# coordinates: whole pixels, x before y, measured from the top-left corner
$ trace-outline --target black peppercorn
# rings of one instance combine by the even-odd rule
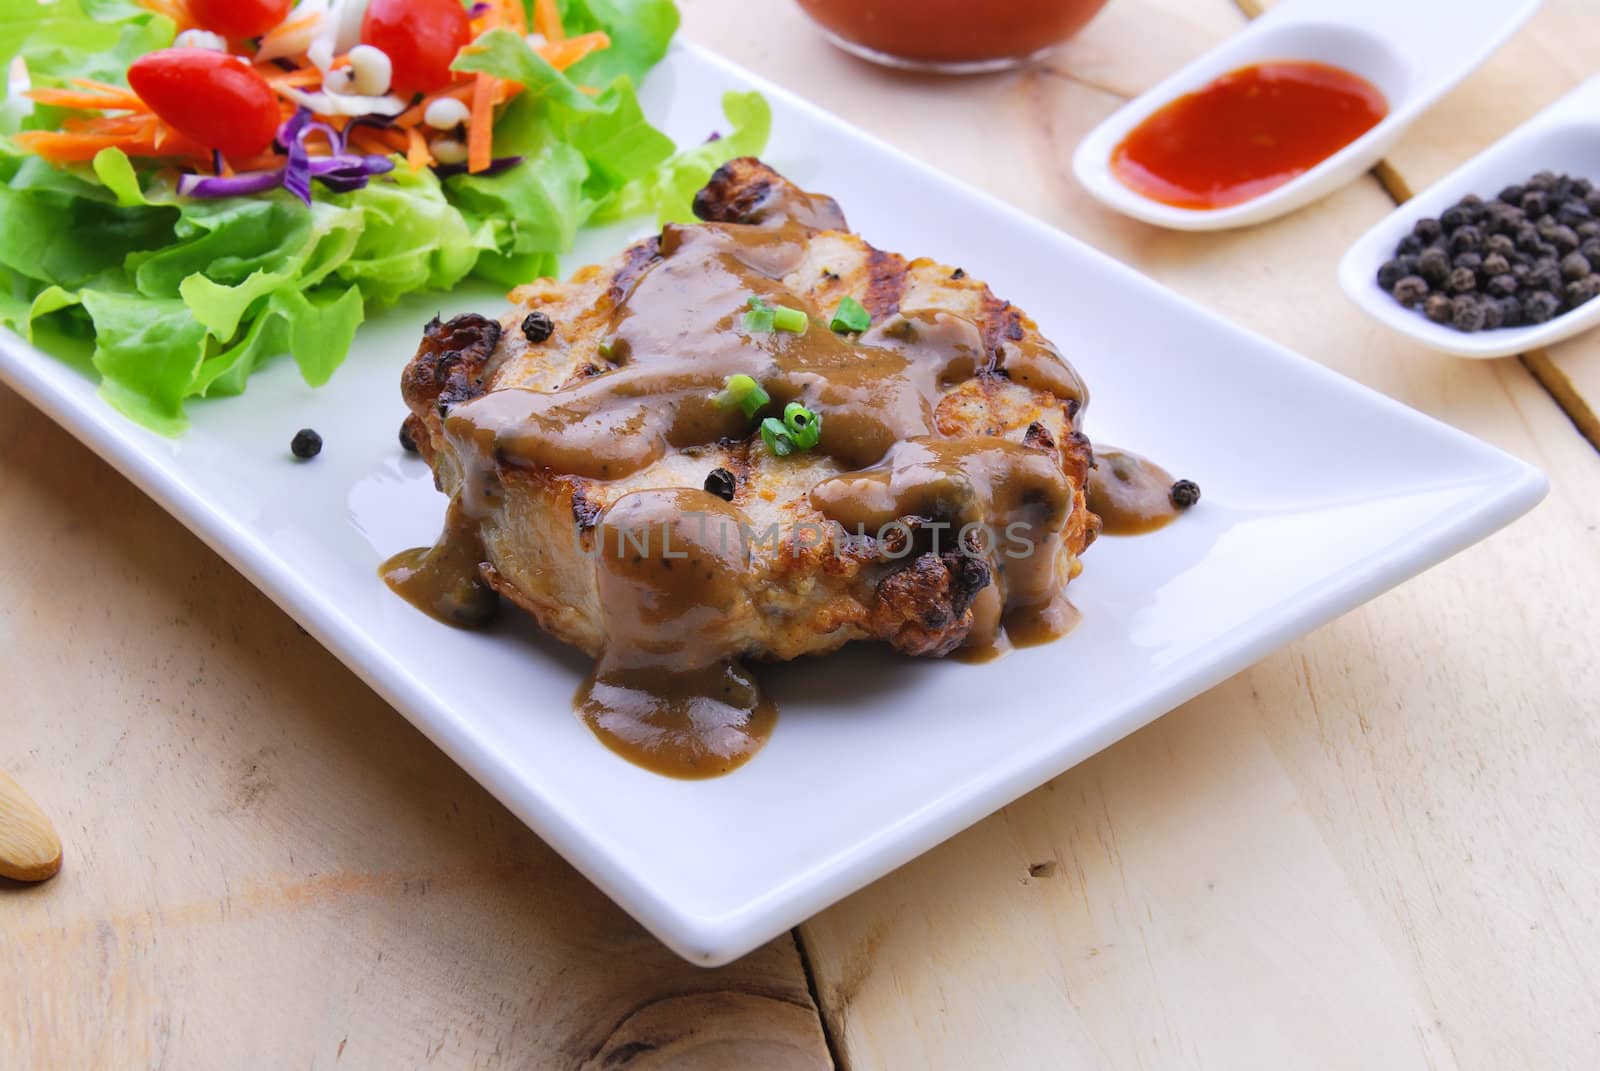
[[[1484,276],[1491,277],[1508,273],[1510,269],[1510,263],[1506,256],[1500,253],[1491,253],[1481,259],[1478,269]]]
[[[1402,238],[1398,244],[1397,249],[1399,253],[1413,255],[1421,253],[1425,247],[1423,240],[1414,234]]]
[[[1580,246],[1578,251],[1593,265],[1600,260],[1600,237],[1594,237],[1585,240]]]
[[[1509,257],[1516,251],[1515,243],[1508,234],[1498,233],[1492,235],[1485,240],[1484,247],[1487,254],[1498,254]]]
[[[523,334],[530,343],[538,344],[547,340],[552,334],[554,330],[554,323],[548,315],[539,311],[528,313],[521,325]]]
[[[1476,273],[1469,267],[1457,267],[1452,270],[1447,278],[1446,289],[1453,293],[1464,294],[1476,289],[1477,284]],[[1398,295],[1399,284],[1397,284],[1397,299]]]
[[[1502,297],[1496,303],[1502,312],[1502,326],[1507,327],[1519,326],[1523,319],[1523,310],[1522,303],[1515,297]]]
[[[1542,257],[1534,263],[1527,277],[1526,285],[1532,288],[1540,290],[1558,290],[1562,284],[1560,269],[1556,261],[1549,257]]]
[[[1592,189],[1585,196],[1585,202],[1595,215],[1600,215],[1600,190]]]
[[[1426,298],[1429,292],[1429,286],[1424,279],[1416,275],[1408,275],[1399,279],[1393,287],[1392,294],[1398,302],[1408,308],[1416,306]],[[1453,273],[1451,278],[1453,282],[1455,278]]]
[[[1443,229],[1439,219],[1425,217],[1417,221],[1414,225],[1412,234],[1427,244],[1431,244],[1441,239],[1443,234]]]
[[[1479,307],[1483,313],[1483,329],[1488,331],[1502,327],[1504,315],[1498,300],[1485,300],[1479,302]]]
[[[1580,200],[1569,200],[1558,209],[1556,217],[1561,224],[1575,228],[1586,222],[1592,222],[1592,213],[1584,202]]]
[[[1543,289],[1530,294],[1523,299],[1523,320],[1531,324],[1539,324],[1547,322],[1560,311],[1561,301],[1553,294]]]
[[[293,437],[291,443],[291,451],[294,457],[304,460],[314,458],[322,451],[323,441],[320,435],[315,430],[307,428],[298,431]]]
[[[1454,254],[1477,251],[1481,247],[1482,239],[1481,231],[1475,226],[1471,225],[1463,225],[1452,232],[1449,239],[1449,249]]]
[[[1591,264],[1580,252],[1570,252],[1562,258],[1559,265],[1562,276],[1569,281],[1583,278],[1591,273]]]
[[[1436,247],[1431,247],[1418,256],[1417,261],[1416,272],[1433,287],[1443,286],[1450,272],[1451,266],[1449,258],[1443,249]],[[1392,289],[1392,285],[1385,289]]]
[[[1575,229],[1581,241],[1585,241],[1600,237],[1600,221],[1591,218],[1576,225]]]
[[[1169,492],[1170,501],[1177,509],[1187,509],[1198,503],[1201,497],[1201,490],[1195,482],[1187,479],[1180,479],[1173,484]]]
[[[1404,274],[1402,267],[1398,260],[1389,260],[1379,267],[1376,277],[1379,287],[1387,291],[1392,291],[1399,280]]]
[[[1551,228],[1545,237],[1547,241],[1554,245],[1558,253],[1563,255],[1577,249],[1580,244],[1580,240],[1576,232],[1572,227],[1564,225],[1558,225]]]
[[[1518,185],[1511,185],[1504,188],[1497,197],[1500,201],[1509,205],[1519,205],[1526,192],[1525,187]]]
[[[1462,294],[1452,300],[1452,312],[1451,323],[1458,330],[1465,332],[1475,332],[1483,328],[1485,320],[1484,310],[1480,302],[1470,295]]]
[[[719,467],[710,471],[704,480],[704,488],[707,492],[717,496],[728,502],[733,501],[737,490],[737,483],[735,477],[729,470]]]
[[[1469,209],[1458,203],[1446,209],[1440,216],[1440,222],[1445,233],[1452,232],[1472,222],[1472,217]]]
[[[1425,301],[1423,307],[1424,314],[1429,320],[1438,323],[1449,323],[1452,313],[1452,303],[1449,297],[1441,293],[1436,293],[1429,296]]]
[[[1568,309],[1572,309],[1584,304],[1600,295],[1600,274],[1591,274],[1568,283],[1565,289],[1565,304]]]
[[[1514,295],[1518,289],[1517,281],[1513,275],[1506,273],[1492,276],[1488,281],[1485,287],[1487,293],[1497,298],[1508,297]]]
[[[1454,257],[1453,267],[1466,268],[1476,272],[1482,267],[1483,257],[1478,252],[1466,252]]]
[[[1517,228],[1513,236],[1516,247],[1520,250],[1531,253],[1537,248],[1541,241],[1536,227],[1530,223],[1524,223]]]
[[[1548,199],[1545,193],[1539,190],[1531,190],[1523,196],[1520,206],[1529,217],[1537,219],[1548,211]]]

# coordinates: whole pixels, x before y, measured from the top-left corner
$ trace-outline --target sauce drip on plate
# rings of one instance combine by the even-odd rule
[[[1167,104],[1136,127],[1112,152],[1111,171],[1125,185],[1151,200],[1183,208],[1214,209],[1244,203],[1285,184],[1355,141],[1383,119],[1389,108],[1381,91],[1361,77],[1339,68],[1307,61],[1278,61],[1242,68]]]
[[[1100,517],[1104,535],[1136,535],[1155,531],[1172,522],[1182,511],[1171,498],[1175,479],[1158,465],[1136,454],[1115,448],[1100,447],[1095,450],[1096,464],[1090,473],[1087,493],[1090,510]]]

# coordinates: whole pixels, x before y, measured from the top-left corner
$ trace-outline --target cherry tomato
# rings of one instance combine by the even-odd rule
[[[157,116],[194,142],[232,157],[250,157],[268,150],[280,124],[280,109],[273,91],[262,76],[239,58],[206,49],[173,48],[145,54],[131,65],[128,72],[129,85]]]
[[[201,28],[215,32],[232,41],[263,35],[283,22],[293,4],[293,0],[188,0],[188,7],[192,16]]]
[[[452,79],[450,65],[471,37],[470,19],[459,0],[371,0],[365,14],[362,29],[362,41],[385,52],[392,63],[394,88],[402,93],[429,92],[448,86]]]

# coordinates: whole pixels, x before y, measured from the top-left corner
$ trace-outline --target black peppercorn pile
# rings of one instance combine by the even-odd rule
[[[1403,306],[1421,311],[1430,320],[1466,332],[1543,323],[1600,295],[1600,191],[1588,180],[1544,171],[1520,185],[1508,186],[1491,202],[1470,194],[1435,218],[1422,218],[1377,272],[1377,283]]]

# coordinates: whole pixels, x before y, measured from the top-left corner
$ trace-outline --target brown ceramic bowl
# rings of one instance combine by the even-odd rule
[[[851,53],[889,66],[952,73],[968,73],[999,70],[1027,63],[1080,31],[1109,0],[841,0],[799,0],[800,5],[836,45]]]

